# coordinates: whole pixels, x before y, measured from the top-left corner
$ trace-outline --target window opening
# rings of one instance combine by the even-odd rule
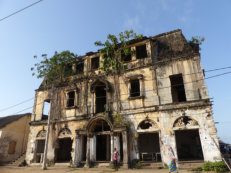
[[[44,103],[43,110],[42,119],[44,120],[48,119],[48,117],[50,110],[50,100],[45,100]]]
[[[93,132],[99,132],[110,131],[110,127],[107,122],[103,121],[105,120],[101,120],[97,122],[94,127]]]
[[[136,80],[131,80],[130,82],[131,86],[130,93],[130,97],[135,97],[140,96],[140,84],[139,79],[134,79]]]
[[[72,92],[68,92],[68,96],[67,107],[71,107],[75,106],[75,91],[70,91]]]
[[[65,67],[65,76],[69,76],[72,75],[72,64],[67,64]]]
[[[172,98],[173,102],[182,102],[186,101],[186,98],[184,84],[182,74],[177,74],[179,75],[174,75],[170,76],[171,86]]]
[[[76,74],[82,74],[84,71],[84,62],[79,62],[81,63],[76,64]]]
[[[132,58],[131,53],[127,54],[125,54],[125,53],[122,49],[121,53],[121,57],[122,61],[126,62],[131,61]]]
[[[136,46],[136,58],[138,59],[142,59],[147,57],[147,55],[146,44],[140,46]]]
[[[56,155],[56,161],[59,162],[69,162],[71,159],[72,144],[73,140],[72,142],[71,138],[61,138],[63,139],[59,139],[57,140]]]
[[[96,58],[92,58],[91,61],[91,69],[94,70],[98,69],[99,67],[99,57],[94,57]]]
[[[45,141],[44,139],[40,140],[37,140],[36,154],[36,158],[35,159],[36,163],[41,163],[42,159],[42,154],[44,153]]]
[[[102,83],[97,84],[99,85],[99,86],[95,88],[96,102],[96,113],[98,113],[105,112],[106,110],[106,94],[105,85]]]

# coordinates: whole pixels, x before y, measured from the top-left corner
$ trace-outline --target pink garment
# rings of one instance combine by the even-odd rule
[[[113,160],[118,160],[118,152],[116,150],[113,155]]]

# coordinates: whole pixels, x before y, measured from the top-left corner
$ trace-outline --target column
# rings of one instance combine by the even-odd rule
[[[123,165],[124,167],[128,167],[128,147],[127,136],[127,132],[125,131],[123,132],[122,132],[123,146]]]
[[[86,162],[85,167],[89,168],[90,166],[90,137],[88,133],[87,139],[87,143],[86,156]]]
[[[114,137],[112,133],[111,136],[111,162],[113,162],[113,158],[114,144]]]
[[[114,148],[116,148],[118,153],[119,153],[119,156],[121,156],[120,149],[120,141],[119,134],[118,134],[114,136]],[[120,162],[120,157],[118,157],[118,162]]]
[[[75,147],[74,151],[75,149],[74,158],[74,162],[73,167],[75,167],[75,168],[79,166],[81,159],[81,139],[79,135],[77,134],[76,133],[75,142]]]
[[[94,111],[95,107],[94,109],[95,106],[94,95],[95,93],[94,92],[90,93],[92,94],[92,113],[91,111],[93,117]]]

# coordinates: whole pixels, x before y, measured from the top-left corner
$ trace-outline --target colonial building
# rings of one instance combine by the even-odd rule
[[[29,128],[29,123],[31,119],[31,113],[24,113],[26,114],[21,114],[8,116],[4,117],[0,117],[0,164],[8,163],[14,161],[25,154],[27,148],[28,138],[29,132],[30,126]],[[23,159],[25,159],[25,155],[24,155]]]
[[[40,163],[43,158],[45,135],[47,131],[47,121],[43,111],[45,103],[50,103],[50,115],[51,121],[48,145],[47,159],[52,163],[72,161],[74,166],[84,165],[89,166],[104,162],[110,163],[112,159],[113,148],[117,148],[120,154],[120,162],[126,167],[136,159],[147,161],[168,163],[168,145],[172,146],[179,160],[196,160],[215,161],[221,159],[219,150],[215,144],[218,140],[213,118],[211,104],[204,78],[204,74],[200,62],[199,46],[195,44],[189,44],[180,29],[155,36],[131,41],[130,48],[136,52],[128,57],[121,53],[121,58],[127,67],[119,76],[105,76],[100,69],[102,65],[102,56],[98,53],[88,53],[83,57],[76,59],[76,63],[71,66],[76,75],[68,77],[68,82],[52,89],[46,88],[42,85],[37,89],[30,129],[26,159],[28,163]]]

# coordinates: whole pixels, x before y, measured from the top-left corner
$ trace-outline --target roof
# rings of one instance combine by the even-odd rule
[[[2,128],[8,124],[21,118],[27,115],[31,115],[31,113],[24,113],[26,114],[22,114],[12,115],[4,117],[0,117],[0,128]]]

